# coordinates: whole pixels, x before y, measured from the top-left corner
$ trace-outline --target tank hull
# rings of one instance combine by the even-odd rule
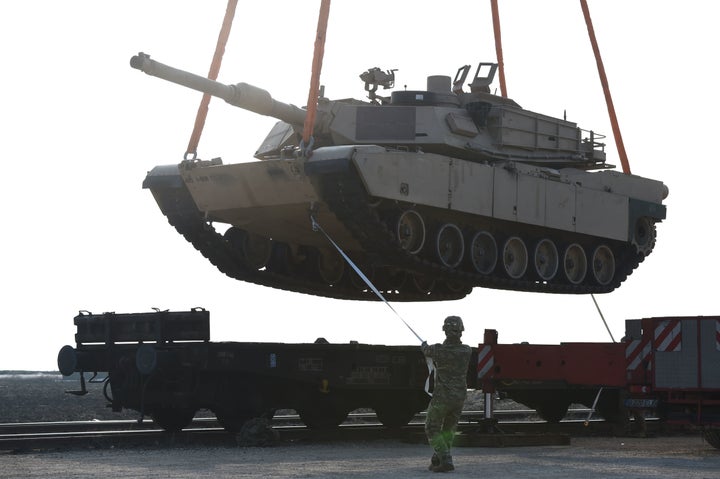
[[[570,294],[601,293],[613,291],[654,248],[656,222],[666,218],[662,200],[668,192],[661,182],[610,171],[589,172],[567,168],[558,170],[511,161],[488,163],[470,161],[437,154],[393,150],[371,145],[319,147],[309,159],[279,159],[225,165],[220,162],[185,161],[179,165],[157,167],[149,173],[143,186],[150,189],[170,223],[221,271],[238,279],[292,291],[337,298],[375,300],[376,296],[344,262],[326,236],[312,227],[311,215],[326,234],[356,263],[390,301],[420,301],[460,299],[477,287]],[[217,224],[230,226],[224,233]]]

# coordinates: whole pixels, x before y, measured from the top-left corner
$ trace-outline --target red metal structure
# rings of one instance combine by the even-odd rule
[[[625,422],[629,414],[650,411],[666,423],[704,427],[707,441],[720,448],[720,316],[701,316],[696,317],[660,317],[626,321],[626,335],[620,343],[563,343],[558,345],[498,344],[496,330],[486,330],[484,342],[478,346],[477,387],[488,393],[501,391],[514,400],[537,410],[541,417],[549,421],[558,421],[563,418],[570,404],[579,403],[592,407],[609,421]]]

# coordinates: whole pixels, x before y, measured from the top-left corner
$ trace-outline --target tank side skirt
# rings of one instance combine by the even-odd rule
[[[510,279],[497,274],[483,275],[457,269],[448,268],[421,255],[413,255],[400,247],[387,223],[381,216],[377,209],[371,206],[360,177],[355,170],[351,169],[346,173],[322,176],[317,179],[321,184],[321,196],[335,215],[361,244],[364,250],[381,264],[389,264],[412,273],[449,282],[460,282],[468,290],[477,286],[489,288],[539,292],[572,294],[605,293],[614,290],[636,268],[643,257],[634,254],[630,245],[622,245],[617,246],[617,242],[612,242],[618,255],[618,264],[625,265],[623,270],[618,269],[612,282],[604,286],[589,284],[585,282],[577,285],[554,282],[542,282],[529,279]],[[435,212],[432,207],[420,210],[427,214],[447,215],[446,210]],[[442,284],[436,284],[433,293],[442,288]],[[573,237],[582,238],[582,234]]]

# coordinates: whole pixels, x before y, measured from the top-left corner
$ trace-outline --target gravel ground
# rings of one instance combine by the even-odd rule
[[[404,443],[398,440],[307,444],[283,442],[270,448],[209,447],[180,446],[147,448],[71,449],[60,451],[13,453],[0,451],[0,479],[9,478],[110,477],[114,479],[131,478],[194,478],[202,476],[216,478],[396,478],[434,477],[427,469],[431,452],[428,445]],[[720,451],[709,446],[699,435],[655,438],[604,438],[582,437],[572,438],[570,446],[486,448],[464,447],[454,449],[456,469],[450,477],[461,478],[493,477],[504,478],[581,478],[585,479],[628,478],[657,478],[720,479]],[[56,374],[36,375],[0,374],[0,422],[138,418],[135,412],[113,413],[106,408],[99,385],[90,385],[91,394],[81,397],[64,394],[64,389],[77,389],[77,382],[61,381]]]
[[[395,441],[380,440],[357,443],[327,444],[292,444],[266,448],[189,448],[78,450],[0,455],[0,478],[54,478],[63,477],[86,478],[105,477],[120,478],[194,478],[198,477],[235,478],[427,478],[435,475],[427,470],[430,453],[429,447]],[[456,448],[454,478],[496,477],[501,478],[581,478],[585,479],[628,478],[664,478],[703,479],[720,478],[720,452],[703,442],[700,437],[683,436],[670,438],[573,438],[571,445],[515,448]]]

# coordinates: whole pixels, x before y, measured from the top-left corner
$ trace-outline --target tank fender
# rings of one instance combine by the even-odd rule
[[[317,175],[322,175],[347,171],[351,161],[360,151],[364,152],[369,151],[377,153],[386,151],[383,147],[371,146],[344,145],[346,146],[323,147],[313,151],[312,155],[305,164],[304,168],[306,174],[310,176]]]
[[[630,221],[630,226],[634,225],[637,218],[645,216],[653,218],[660,221],[666,218],[666,206],[661,204],[654,203],[637,199],[631,198],[629,199]],[[631,227],[629,231],[633,231]]]
[[[179,167],[176,163],[172,165],[164,165],[156,166],[146,174],[147,175],[142,184],[142,188],[147,189],[172,188],[180,188],[185,186],[179,171]]]

